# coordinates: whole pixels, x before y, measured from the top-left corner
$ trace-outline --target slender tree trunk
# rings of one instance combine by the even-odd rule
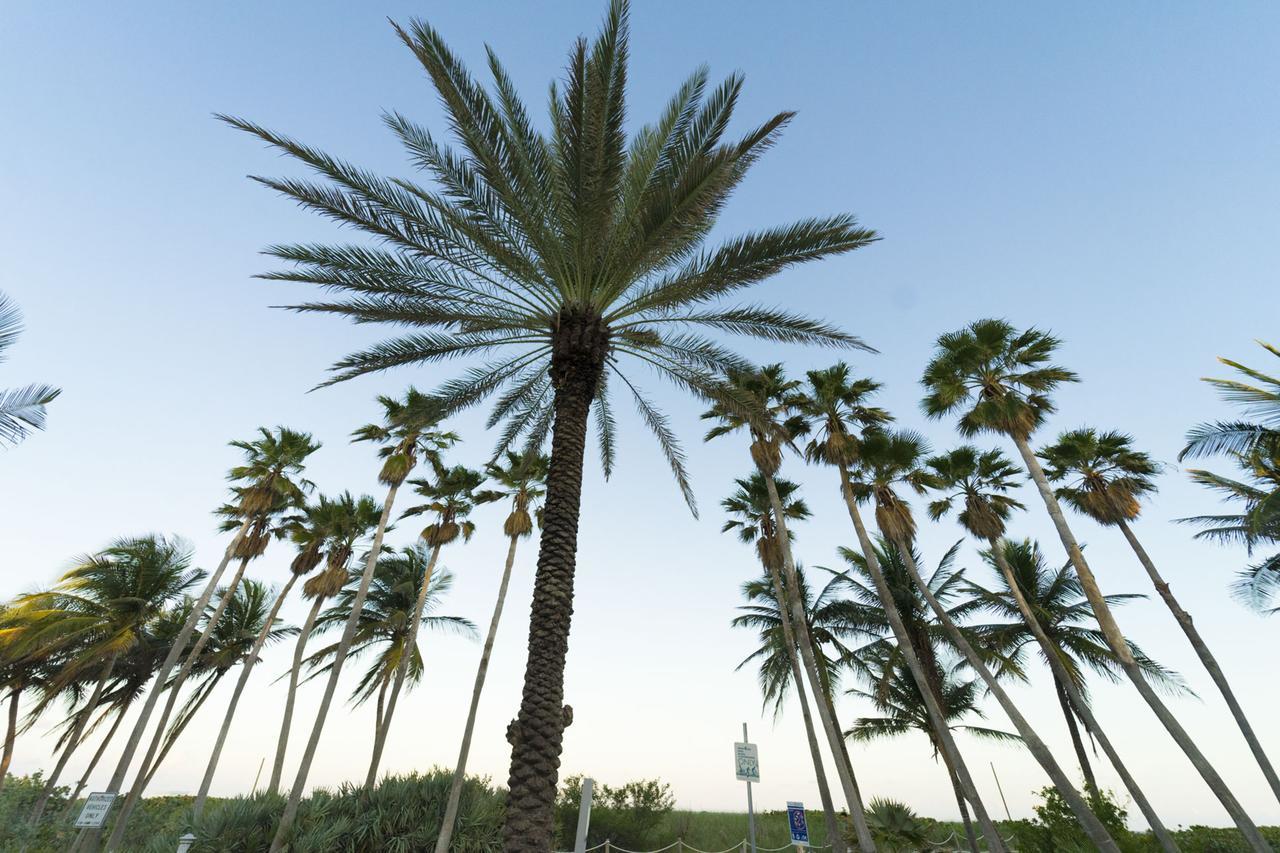
[[[589,409],[598,389],[608,343],[601,323],[563,314],[553,345],[550,375],[555,389],[551,454],[531,612],[524,683],[519,713],[506,732],[512,749],[503,837],[505,853],[546,853],[554,839],[554,808],[564,730],[571,721],[572,709],[564,703],[564,674],[572,616],[583,464]]]
[[[1093,843],[1099,850],[1119,852],[1119,848],[1097,816],[1092,812],[1086,800],[1073,785],[1052,754],[967,640],[920,575],[908,542],[900,540],[896,542],[904,564],[912,580],[970,666],[986,685],[989,691],[997,700],[1017,730],[1027,748],[1046,772]]]
[[[375,707],[375,719],[374,732],[375,738],[381,729],[384,715],[386,695],[389,684],[389,678],[384,675],[379,678],[380,684]]]
[[[1258,739],[1218,662],[1197,630],[1190,614],[1182,608],[1156,567],[1127,522],[1121,520],[1118,525],[1146,571],[1160,596],[1173,615],[1194,649],[1201,662],[1222,695],[1275,797],[1280,801],[1280,778]]]
[[[815,696],[823,694],[822,680],[818,670],[812,638],[808,630],[806,615],[799,594],[799,583],[786,524],[785,513],[772,472],[761,471],[769,494],[775,528],[782,556],[787,602],[790,608],[793,631],[809,684]],[[852,767],[845,764],[840,747],[844,736],[837,719],[825,703],[818,702],[818,711],[836,765],[861,853],[873,853],[875,846],[866,821],[861,799]]]
[[[270,848],[270,853],[279,853],[289,837],[307,779],[332,702],[340,673],[355,635],[359,619],[376,566],[399,484],[389,486],[377,529],[366,562],[359,586],[338,645],[319,709],[295,779]]]
[[[83,772],[68,800],[67,808],[63,812],[64,821],[74,810],[74,806],[81,793],[87,785],[89,779],[120,726],[123,719],[128,710],[129,702],[116,713],[116,716],[87,767]]]
[[[278,792],[283,773],[283,769],[300,675],[300,671],[309,637],[313,630],[323,603],[323,597],[316,596],[296,643],[291,667],[286,701],[269,787],[271,792]]]
[[[295,573],[291,573],[289,580],[278,594],[249,654],[242,664],[240,674],[227,707],[221,727],[193,806],[193,814],[196,821],[201,817],[218,764],[241,698],[251,673],[270,634],[274,623],[285,600],[300,576]]]
[[[924,700],[929,717],[942,748],[941,752],[952,767],[966,799],[971,803],[989,851],[993,853],[1008,853],[1008,849],[988,814],[966,765],[956,745],[920,660],[916,654],[909,635],[894,601],[875,552],[874,545],[866,529],[855,501],[847,467],[840,463],[839,468],[842,495],[879,598],[899,648]]]
[[[930,732],[936,752],[942,759],[953,788],[960,814],[967,842],[971,853],[980,853],[977,837],[970,816],[967,802],[956,774],[945,752],[942,751],[934,733]]]
[[[994,560],[1013,596],[1019,612],[1043,650],[1055,682],[1070,703],[1064,710],[1071,726],[1073,716],[1078,717],[1090,734],[1101,747],[1145,818],[1162,849],[1167,853],[1179,853],[1178,845],[1166,828],[1136,781],[1130,773],[1094,715],[1091,707],[1076,687],[1059,655],[1059,651],[1044,630],[1026,598],[1005,556],[1003,539],[990,538],[988,544]],[[1088,764],[1081,744],[1078,748],[1083,767]],[[1073,728],[1073,737],[1078,737]]]
[[[23,686],[15,686],[11,691],[8,702],[6,733],[3,750],[3,754],[0,758],[0,790],[3,790],[15,748],[20,699]]]
[[[152,685],[108,784],[107,791],[119,793],[131,764],[168,677],[198,624],[222,576],[248,530],[251,520],[245,519],[228,545],[218,566],[214,571],[152,681]],[[91,829],[77,844],[75,850],[96,851],[103,829]],[[124,806],[116,819],[122,833],[128,818]],[[158,732],[163,732],[164,722],[158,726]],[[132,807],[126,798],[126,806]],[[139,779],[144,778],[144,774],[139,774]]]
[[[1094,792],[1099,792],[1099,788],[1094,774],[1076,721],[1076,717],[1063,685],[1055,673],[1053,680],[1056,694],[1066,721],[1074,751],[1075,751],[1086,786]]]
[[[465,782],[465,772],[480,701],[492,652],[505,603],[520,536],[512,535],[509,539],[509,547],[490,624],[477,670],[458,758],[440,831],[435,847],[435,853],[448,853]]]
[[[1272,849],[1215,769],[1144,677],[1126,641],[1068,524],[1046,476],[1026,438],[1015,435],[1014,440],[1026,466],[1034,481],[1073,566],[1103,634],[1125,673],[1226,810],[1253,850],[1263,853],[1270,853]]]
[[[92,713],[100,703],[102,694],[118,659],[118,654],[113,653],[106,661],[90,697],[86,703],[69,736],[65,747],[47,781],[40,797],[34,807],[29,820],[32,826],[37,826],[57,785],[58,780],[70,757],[79,744],[84,731],[90,720]]]
[[[215,673],[203,687],[196,688],[198,695],[190,709],[179,716],[170,727],[164,740],[163,746],[150,766],[144,784],[144,789],[150,786],[156,773],[173,748],[179,738],[203,705],[229,670],[223,669]]]
[[[412,619],[408,625],[404,653],[396,669],[393,683],[375,737],[370,765],[366,777],[366,789],[371,790],[376,782],[380,762],[385,746],[394,712],[408,673],[416,647],[416,642],[434,570],[443,546],[438,544],[433,547],[416,600]]]

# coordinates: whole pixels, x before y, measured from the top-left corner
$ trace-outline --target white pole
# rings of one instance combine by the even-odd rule
[[[585,853],[593,794],[593,779],[585,778],[582,783],[582,790],[574,853]]]
[[[751,853],[756,853],[756,841],[752,792],[752,783],[747,780],[748,819],[749,817],[749,840]],[[747,723],[743,722],[743,743],[749,743]]]

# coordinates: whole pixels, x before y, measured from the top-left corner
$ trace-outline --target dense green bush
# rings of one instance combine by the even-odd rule
[[[67,809],[68,788],[59,786],[50,801],[39,828],[30,826],[27,819],[44,785],[41,773],[30,776],[7,776],[4,790],[0,794],[0,852],[24,850],[28,853],[61,853],[70,847],[78,832],[72,826],[83,802],[79,800],[74,808]],[[175,840],[179,835],[192,801],[191,797],[157,797],[145,799],[134,814],[124,840],[125,850],[141,850],[152,839],[161,836]]]
[[[587,842],[589,846],[607,841],[631,849],[648,849],[667,845],[672,839],[659,839],[659,832],[674,808],[674,799],[669,785],[655,779],[629,782],[619,787],[597,784],[594,789],[591,816]],[[581,797],[583,777],[579,775],[564,779],[557,801],[556,812],[559,845],[564,849],[573,849]]]

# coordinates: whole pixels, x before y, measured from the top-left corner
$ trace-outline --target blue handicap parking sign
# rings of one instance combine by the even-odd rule
[[[809,844],[806,813],[803,804],[798,802],[787,802],[788,823],[792,843]]]

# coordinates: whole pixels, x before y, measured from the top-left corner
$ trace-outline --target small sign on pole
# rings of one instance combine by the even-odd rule
[[[809,846],[809,838],[806,814],[803,804],[799,802],[787,802],[788,825],[791,835],[791,841],[798,846]]]
[[[753,743],[736,742],[734,745],[735,751],[736,778],[741,781],[758,783],[760,780],[757,745]]]
[[[95,792],[89,794],[79,815],[74,824],[75,828],[98,828],[102,827],[113,802],[117,795],[115,792]]]

